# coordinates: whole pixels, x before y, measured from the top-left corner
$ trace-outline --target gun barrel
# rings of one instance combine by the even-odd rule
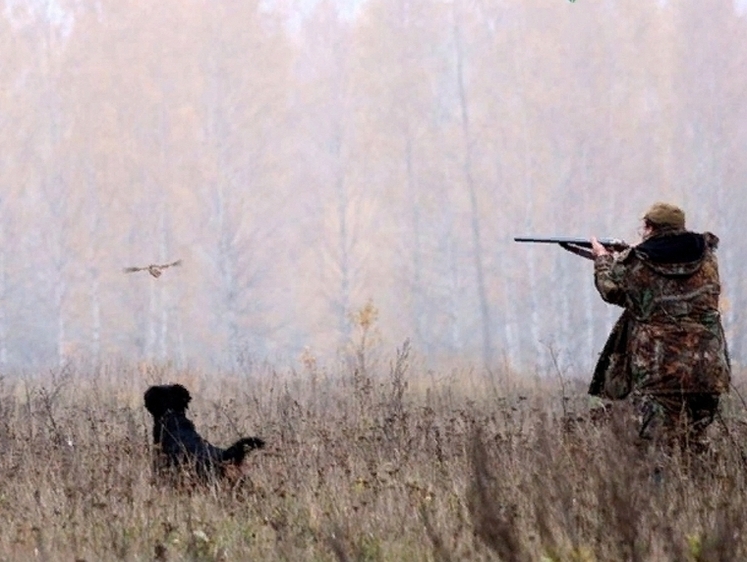
[[[566,244],[584,248],[591,248],[591,240],[587,238],[577,237],[515,237],[514,242],[535,243],[558,244]],[[603,246],[620,249],[628,246],[623,240],[603,238],[598,240]]]
[[[531,243],[562,244],[570,244],[581,247],[591,247],[591,241],[585,238],[563,237],[515,237],[514,242]]]

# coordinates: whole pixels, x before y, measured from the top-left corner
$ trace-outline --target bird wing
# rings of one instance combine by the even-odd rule
[[[148,266],[142,267],[129,267],[122,269],[126,273],[130,273],[142,271],[148,271],[155,277],[159,276],[162,270],[170,267],[179,266],[182,264],[182,260],[180,259],[173,262],[165,264],[160,265],[152,264]]]

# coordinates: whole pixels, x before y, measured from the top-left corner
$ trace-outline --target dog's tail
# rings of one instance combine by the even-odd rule
[[[255,449],[262,449],[265,445],[265,441],[258,437],[249,437],[241,439],[231,446],[223,451],[222,460],[226,462],[229,461],[238,464],[242,462],[247,453]]]

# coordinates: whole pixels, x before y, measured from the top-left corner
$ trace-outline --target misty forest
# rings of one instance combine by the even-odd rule
[[[658,199],[683,206],[690,229],[718,234],[724,321],[735,365],[747,355],[745,262],[747,251],[741,223],[747,212],[747,1],[495,0],[305,0],[0,0],[0,368],[7,371],[60,366],[71,360],[125,360],[235,368],[260,362],[292,364],[305,354],[335,359],[365,323],[369,345],[389,350],[407,341],[425,363],[452,361],[535,372],[554,366],[585,378],[617,314],[594,290],[591,263],[554,246],[514,244],[517,235],[605,236],[636,242],[641,214]],[[123,269],[182,261],[157,276]]]

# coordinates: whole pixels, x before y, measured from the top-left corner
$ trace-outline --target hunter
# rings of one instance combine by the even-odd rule
[[[639,436],[647,442],[697,449],[704,445],[704,432],[717,415],[720,395],[730,389],[730,366],[725,337],[719,311],[720,282],[716,254],[719,238],[710,232],[697,233],[686,230],[684,210],[668,203],[655,203],[643,216],[642,241],[637,245],[613,254],[592,237],[595,285],[604,301],[623,307],[624,311],[611,333],[597,364],[589,393],[617,400],[630,396],[638,422]]]

